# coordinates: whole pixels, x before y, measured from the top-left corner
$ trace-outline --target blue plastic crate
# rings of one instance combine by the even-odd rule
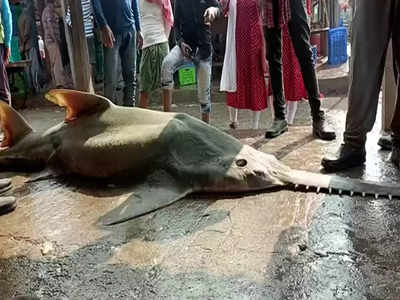
[[[317,52],[317,47],[315,44],[313,47],[312,45],[312,50],[313,66],[315,67],[317,64],[318,57]]]
[[[328,37],[328,65],[337,65],[342,64],[346,62],[348,58],[347,51],[347,40],[348,32],[346,27],[337,27],[339,28],[330,29]]]

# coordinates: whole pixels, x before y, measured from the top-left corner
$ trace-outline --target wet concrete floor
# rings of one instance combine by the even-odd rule
[[[223,198],[212,195],[191,196],[173,205],[124,224],[106,228],[95,225],[98,218],[125,200],[132,191],[128,188],[102,185],[62,178],[51,178],[31,183],[23,182],[42,174],[2,174],[2,178],[11,175],[16,188],[13,192],[19,199],[19,206],[15,212],[0,217],[0,299],[6,299],[19,295],[33,295],[43,299],[369,299],[399,299],[400,287],[400,201],[392,200],[319,194],[285,190]],[[285,135],[273,140],[264,140],[263,134],[272,117],[269,110],[263,113],[260,131],[247,130],[250,123],[250,112],[240,112],[240,129],[232,133],[246,143],[277,156],[291,167],[319,172],[320,161],[326,151],[334,151],[340,143],[345,117],[346,101],[344,97],[333,96],[324,99],[324,106],[329,109],[328,115],[339,135],[338,141],[330,143],[314,140],[311,135],[308,103],[300,103],[295,125]],[[383,181],[399,182],[399,173],[387,161],[389,152],[380,151],[376,143],[380,130],[378,121],[368,140],[368,162],[364,168],[351,170],[343,175]],[[64,111],[50,106],[21,111],[37,130],[43,130],[63,119]],[[223,96],[217,94],[214,98],[213,125],[227,131],[227,114]],[[193,91],[187,91],[187,101],[178,101],[174,109],[198,116],[198,108]],[[159,109],[158,103],[154,103],[154,108]]]

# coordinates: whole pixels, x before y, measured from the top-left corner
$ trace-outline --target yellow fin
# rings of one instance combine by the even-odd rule
[[[104,110],[111,106],[113,104],[107,99],[99,95],[74,90],[60,89],[55,89],[48,92],[45,96],[46,99],[60,106],[66,108],[66,116],[65,121],[70,122],[78,119],[81,115],[93,113]]]
[[[33,130],[23,117],[15,110],[6,103],[0,100],[0,125],[4,135],[3,140],[0,147],[10,147],[14,145],[22,138],[28,134],[33,131]]]

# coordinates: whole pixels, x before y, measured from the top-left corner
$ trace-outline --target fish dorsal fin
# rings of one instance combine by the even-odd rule
[[[66,107],[66,116],[65,121],[68,122],[74,121],[84,114],[97,113],[95,112],[103,111],[110,107],[112,104],[109,100],[102,96],[90,93],[73,90],[61,89],[50,90],[46,95],[46,99],[62,107]]]
[[[0,100],[0,123],[1,129],[4,135],[3,140],[0,147],[10,147],[17,143],[20,139],[32,132],[33,130],[23,117],[19,113],[6,103]]]

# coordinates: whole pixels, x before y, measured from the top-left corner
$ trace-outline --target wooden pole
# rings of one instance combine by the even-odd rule
[[[68,50],[68,53],[70,64],[72,79],[75,87],[77,82],[76,77],[75,65],[73,62],[73,56],[74,56],[73,52],[73,48],[71,35],[71,31],[69,25],[67,24],[65,16],[66,16],[66,8],[69,4],[65,2],[68,0],[63,0],[61,1],[62,11],[62,17],[63,19],[65,36]]]
[[[94,92],[93,84],[91,74],[91,67],[89,61],[89,55],[87,42],[84,30],[84,26],[83,15],[82,9],[81,0],[69,0],[69,4],[70,10],[72,28],[71,33],[71,38],[66,41],[72,44],[72,58],[71,62],[75,89],[88,92]]]
[[[382,131],[389,132],[395,108],[396,102],[397,91],[393,67],[393,54],[391,42],[389,43],[387,56],[385,68],[385,72],[383,84],[383,90],[382,113]]]

